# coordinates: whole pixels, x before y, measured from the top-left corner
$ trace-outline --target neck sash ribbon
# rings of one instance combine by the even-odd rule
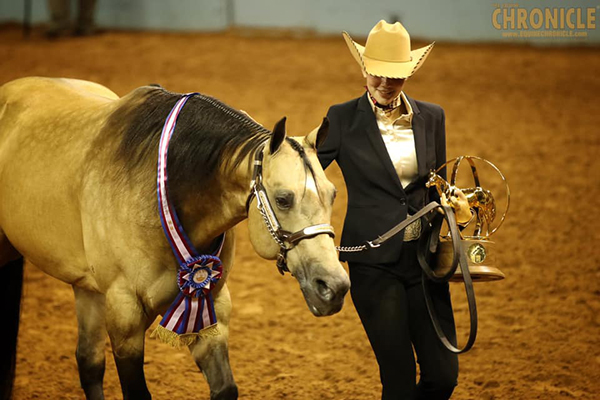
[[[215,314],[213,298],[211,293],[222,275],[222,264],[219,258],[224,242],[225,236],[224,232],[215,242],[210,255],[199,255],[181,225],[169,196],[167,166],[167,160],[169,144],[174,132],[178,116],[186,102],[197,93],[188,93],[179,99],[167,117],[161,134],[158,158],[157,193],[160,219],[166,237],[179,264],[179,269],[177,275],[177,283],[180,291],[158,325],[152,336],[156,336],[162,341],[175,346],[190,345],[198,338],[202,331],[212,327],[216,328],[217,319]]]

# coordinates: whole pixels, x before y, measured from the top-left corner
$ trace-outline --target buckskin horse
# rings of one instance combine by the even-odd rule
[[[0,287],[4,337],[0,346],[0,395],[10,397],[14,373],[24,258],[48,274],[73,286],[79,334],[76,355],[81,384],[87,399],[103,399],[104,343],[107,331],[125,399],[150,399],[143,372],[144,333],[157,316],[164,314],[180,290],[176,278],[179,268],[161,225],[156,194],[159,139],[168,114],[182,96],[154,86],[141,87],[121,98],[101,85],[79,80],[23,77],[0,87]],[[170,198],[188,238],[201,254],[208,253],[218,237],[226,231],[221,253],[222,277],[211,291],[218,328],[189,345],[192,356],[209,383],[211,399],[236,399],[238,391],[228,361],[228,326],[231,304],[226,278],[233,262],[234,240],[233,227],[247,217],[252,247],[265,259],[280,258],[279,268],[289,271],[296,278],[311,312],[318,317],[339,312],[350,282],[338,259],[329,224],[335,190],[325,176],[314,151],[327,133],[327,121],[305,137],[294,139],[286,136],[284,118],[270,132],[244,114],[206,95],[191,96],[182,110],[170,146],[168,164]]]

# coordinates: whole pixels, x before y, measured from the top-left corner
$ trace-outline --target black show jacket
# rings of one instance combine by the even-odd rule
[[[373,240],[406,218],[408,213],[413,214],[427,204],[429,200],[437,200],[438,196],[434,189],[426,189],[425,184],[430,170],[438,168],[446,161],[445,136],[445,117],[443,109],[439,106],[431,103],[417,101],[407,96],[413,111],[412,128],[414,135],[418,167],[418,178],[407,186],[403,187],[391,160],[376,121],[375,115],[365,92],[363,96],[345,103],[332,106],[328,111],[329,131],[325,141],[318,149],[318,157],[324,169],[335,159],[343,174],[348,194],[348,205],[341,242],[341,246],[351,246],[363,244],[367,240]],[[340,260],[372,264],[393,263],[399,259],[404,236],[400,233],[377,248],[355,253],[340,253]],[[445,177],[445,171],[441,174]]]

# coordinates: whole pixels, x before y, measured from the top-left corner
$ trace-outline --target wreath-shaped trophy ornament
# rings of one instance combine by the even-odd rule
[[[459,167],[464,160],[469,163],[475,187],[459,188],[466,196],[473,215],[470,221],[463,227],[461,234],[463,251],[467,254],[469,270],[473,281],[490,281],[503,279],[505,275],[495,265],[495,243],[490,240],[490,236],[495,233],[504,221],[510,204],[510,192],[509,187],[504,176],[496,166],[486,159],[475,156],[462,156],[449,160],[435,171],[431,171],[426,186],[436,188],[441,197],[443,192],[448,197],[456,186]],[[480,179],[475,160],[486,163],[496,171],[501,178],[506,190],[506,207],[498,223],[493,226],[498,214],[495,199],[491,191],[481,187]],[[452,268],[453,256],[453,246],[452,241],[448,235],[442,235],[438,244],[436,274],[443,275]],[[444,179],[437,173],[445,167],[452,168],[449,182]],[[463,280],[463,275],[459,267],[449,281],[459,282]],[[473,231],[469,234],[465,233]]]

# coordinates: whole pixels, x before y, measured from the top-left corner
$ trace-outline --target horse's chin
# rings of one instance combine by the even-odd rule
[[[314,301],[310,300],[306,293],[303,291],[306,303],[309,309],[315,317],[320,317],[327,316],[335,314],[339,312],[342,308],[344,303],[343,299],[336,304],[319,304],[319,301]]]

